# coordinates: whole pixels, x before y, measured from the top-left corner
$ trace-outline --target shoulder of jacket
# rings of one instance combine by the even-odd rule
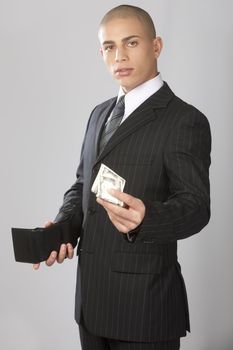
[[[94,109],[95,110],[103,110],[112,104],[117,97],[112,97],[114,98],[111,98],[97,105],[96,106]]]
[[[176,106],[177,113],[179,117],[183,117],[184,119],[189,118],[193,119],[197,122],[198,121],[202,123],[206,123],[209,124],[209,122],[207,118],[202,111],[201,112],[198,108],[191,104],[183,100],[179,97],[175,95],[174,95],[171,101],[171,107],[174,106],[172,107]]]

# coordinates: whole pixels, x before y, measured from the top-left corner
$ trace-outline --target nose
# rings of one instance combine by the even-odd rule
[[[115,60],[117,62],[125,61],[127,60],[127,56],[124,50],[125,49],[119,48],[116,49]]]

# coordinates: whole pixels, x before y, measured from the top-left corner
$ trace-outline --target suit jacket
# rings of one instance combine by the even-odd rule
[[[80,238],[77,252],[81,269],[82,312],[87,327],[93,334],[129,341],[150,342],[177,338],[185,335],[190,330],[187,297],[184,283],[177,257],[177,240],[186,238],[198,232],[208,223],[210,215],[209,182],[209,175],[211,140],[209,124],[205,116],[194,107],[186,103],[175,95],[165,82],[160,89],[137,108],[119,127],[102,152],[98,156],[98,144],[103,126],[116,102],[116,97],[96,106],[89,119],[82,147],[80,163],[78,167],[76,183],[64,194],[64,201],[55,221],[71,218],[74,228]],[[102,162],[126,179],[125,192],[141,199],[146,205],[146,214],[133,243],[124,239],[124,234],[119,232],[110,221],[105,210],[96,201],[95,195],[89,191]],[[76,312],[76,320],[80,323],[80,312]],[[80,301],[78,295],[76,303]]]

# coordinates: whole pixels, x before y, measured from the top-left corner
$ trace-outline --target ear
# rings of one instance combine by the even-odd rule
[[[153,40],[154,46],[154,50],[155,58],[157,59],[159,56],[162,50],[163,46],[163,42],[161,37],[157,37]]]

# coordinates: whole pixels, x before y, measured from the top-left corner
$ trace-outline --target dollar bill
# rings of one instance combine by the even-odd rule
[[[124,205],[124,203],[116,198],[109,194],[108,190],[111,189],[115,189],[122,192],[124,188],[126,180],[120,176],[111,169],[102,163],[101,166],[94,182],[92,186],[91,191],[96,194],[96,197],[98,197],[108,201],[115,204],[122,206]]]

